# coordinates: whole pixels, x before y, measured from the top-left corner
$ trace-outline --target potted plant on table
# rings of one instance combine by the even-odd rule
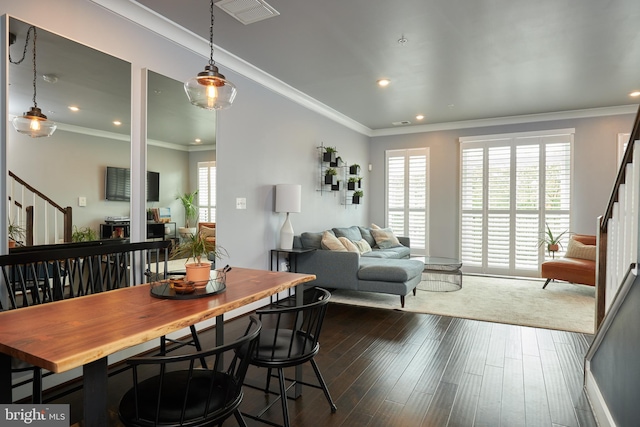
[[[546,226],[546,231],[543,236],[539,240],[539,246],[546,245],[547,250],[549,254],[557,252],[562,246],[561,240],[562,236],[566,234],[569,230],[565,230],[558,234],[554,234],[547,223]]]
[[[185,227],[179,227],[179,232],[181,236],[185,239],[196,234],[195,222],[197,218],[198,214],[198,210],[196,202],[196,198],[199,190],[195,190],[194,192],[190,193],[185,193],[175,198],[179,200],[183,206],[185,214]]]
[[[186,275],[185,280],[188,282],[193,282],[196,286],[201,285],[205,285],[209,281],[212,264],[208,259],[213,258],[213,261],[227,255],[226,251],[223,247],[218,246],[212,241],[207,239],[203,233],[199,232],[184,237],[182,241],[172,249],[170,256],[173,259],[186,258],[185,263]],[[192,263],[188,262],[193,259]]]

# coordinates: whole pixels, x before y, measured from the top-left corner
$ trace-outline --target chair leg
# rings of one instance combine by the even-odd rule
[[[545,289],[548,284],[552,279],[550,278],[548,278],[544,284],[542,288],[543,289]]]
[[[326,384],[314,359],[311,359],[310,361],[321,387],[330,406],[332,414],[336,412],[337,408],[331,397]]]
[[[283,415],[284,427],[290,427],[289,418],[288,403],[284,373],[283,368],[277,368],[279,380],[280,390],[280,397]]]
[[[237,408],[234,412],[234,415],[238,423],[241,427],[247,427],[247,425],[242,415],[238,409]]]
[[[268,369],[267,373],[265,389],[264,388],[265,393],[268,393],[270,388],[270,381],[272,373],[272,369],[270,368],[266,368]]]
[[[200,343],[197,331],[194,325],[190,325],[190,330],[191,332],[194,345],[196,347],[197,351],[202,351],[202,347]],[[202,366],[204,369],[208,369],[206,362],[204,358],[200,358]]]

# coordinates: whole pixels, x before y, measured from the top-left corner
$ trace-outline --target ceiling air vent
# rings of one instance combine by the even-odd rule
[[[271,6],[264,1],[260,0],[222,0],[214,3],[220,8],[245,25],[249,24],[279,15],[279,13]]]
[[[410,123],[412,122],[404,120],[406,121],[401,121],[393,122],[391,123],[395,126],[400,126],[412,124]]]

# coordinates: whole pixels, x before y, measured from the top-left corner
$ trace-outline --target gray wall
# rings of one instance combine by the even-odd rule
[[[596,235],[596,218],[604,213],[617,171],[617,133],[630,133],[635,115],[623,115],[482,127],[393,136],[383,136],[371,138],[370,159],[373,166],[370,183],[376,189],[384,189],[385,150],[418,147],[430,147],[431,163],[430,204],[430,226],[428,235],[431,255],[457,257],[459,252],[459,206],[460,154],[458,137],[488,135],[554,129],[575,128],[574,149],[573,204],[571,232]],[[369,209],[371,222],[384,224],[384,191],[376,191],[371,194]]]

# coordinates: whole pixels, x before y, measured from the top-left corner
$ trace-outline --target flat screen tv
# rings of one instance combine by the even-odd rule
[[[105,196],[106,200],[115,201],[129,201],[131,189],[130,176],[130,170],[127,168],[107,167],[105,177]],[[159,187],[160,178],[158,172],[148,171],[146,183],[146,200],[150,202],[158,202],[160,194]]]

